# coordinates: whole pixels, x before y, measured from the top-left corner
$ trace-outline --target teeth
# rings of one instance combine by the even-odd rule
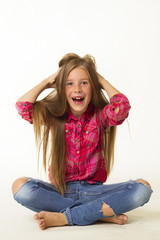
[[[77,97],[72,99],[76,100],[80,100],[84,98]]]

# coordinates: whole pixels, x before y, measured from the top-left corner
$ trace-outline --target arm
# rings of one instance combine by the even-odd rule
[[[42,91],[48,88],[54,88],[55,86],[55,84],[56,78],[58,74],[60,69],[56,72],[56,73],[50,76],[44,80],[36,86],[26,93],[20,98],[19,97],[18,101],[17,101],[15,106],[18,112],[21,116],[22,118],[26,120],[30,123],[32,124],[33,122],[32,117],[32,113],[33,105],[36,101],[37,97],[39,96]]]
[[[98,78],[99,82],[104,90],[106,91],[109,97],[110,98],[116,94],[117,94],[121,93],[114,87],[105,79],[99,74],[98,73]]]
[[[109,104],[105,107],[101,113],[101,116],[102,124],[104,127],[105,128],[111,126],[118,125],[122,124],[127,117],[128,117],[129,111],[131,107],[128,99],[125,95],[120,92],[114,87],[105,79],[99,74],[98,73],[98,78],[99,82],[104,90],[106,91],[110,99],[110,104]]]
[[[43,92],[45,89],[50,88],[54,88],[55,86],[55,81],[60,69],[56,72],[56,73],[50,76],[37,85],[22,96],[19,98],[17,102],[26,102],[35,103],[36,100],[42,91]]]
[[[105,79],[99,74],[98,73],[98,78],[99,82],[104,90],[106,91],[110,99],[116,94],[117,94],[121,93],[114,87]],[[114,109],[115,113],[118,113],[119,112],[119,108],[118,107]]]
[[[101,112],[100,117],[102,125],[105,128],[116,125],[119,125],[123,123],[128,116],[129,115],[129,111],[131,107],[128,99],[124,94],[118,93],[120,94],[116,94],[110,98],[110,102]],[[118,109],[118,112],[114,110]]]

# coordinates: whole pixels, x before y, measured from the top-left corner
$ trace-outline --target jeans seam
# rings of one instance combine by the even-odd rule
[[[79,200],[79,182],[76,187],[76,200]]]
[[[130,183],[129,181],[124,184],[122,182],[121,186],[116,186],[113,188],[111,189],[113,190],[108,190],[108,189],[98,192],[89,192],[91,193],[85,192],[84,191],[80,193],[83,195],[90,196],[96,196],[100,195],[105,194],[108,192],[116,191],[114,190],[121,187],[123,188],[118,191],[123,191],[126,187],[128,184],[133,184],[133,180],[130,180]]]
[[[68,225],[72,226],[73,224],[71,217],[70,211],[68,207],[64,212],[65,215],[68,223]]]
[[[102,192],[99,192],[95,193],[97,192],[91,193],[85,192],[81,192],[82,195],[91,196],[96,196],[100,195],[105,194],[108,192],[112,192],[112,191],[116,189],[117,188],[113,189],[110,191],[107,190]],[[120,192],[124,191],[125,187],[124,185],[122,190],[121,188],[118,192]],[[118,193],[116,192],[115,194],[113,191],[113,195],[116,194]],[[111,193],[109,194],[112,195]]]

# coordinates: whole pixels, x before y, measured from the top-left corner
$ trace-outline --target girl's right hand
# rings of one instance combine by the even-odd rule
[[[47,83],[47,88],[55,88],[56,86],[56,79],[59,73],[61,68],[59,68],[57,72],[53,74],[46,79]]]

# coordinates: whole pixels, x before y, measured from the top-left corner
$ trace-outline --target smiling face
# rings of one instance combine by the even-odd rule
[[[80,67],[73,69],[69,74],[66,81],[66,95],[67,101],[70,107],[71,112],[78,118],[80,119],[81,115],[86,111],[91,100],[92,94],[91,86],[88,74],[83,68],[78,68]]]

